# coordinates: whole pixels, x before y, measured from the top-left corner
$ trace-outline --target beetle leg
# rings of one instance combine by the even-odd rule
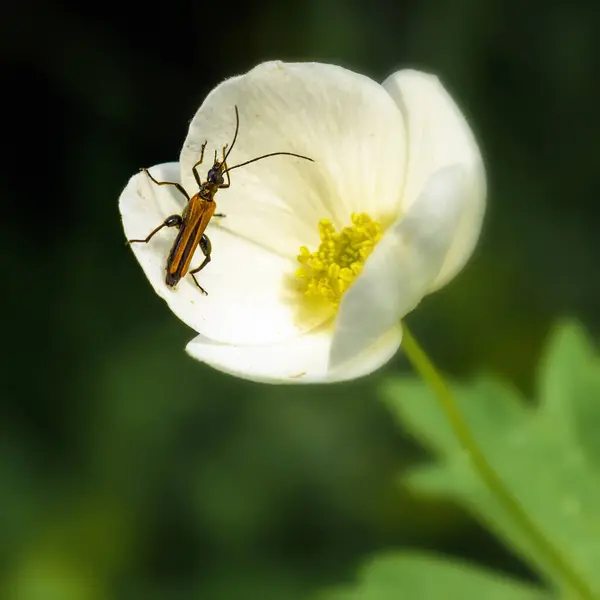
[[[221,164],[225,171],[225,175],[227,179],[227,183],[226,184],[224,183],[219,186],[220,189],[224,189],[230,187],[230,177],[229,173],[227,169],[227,165],[225,161],[226,156],[226,152],[228,145],[223,146],[223,161]]]
[[[195,274],[201,271],[211,260],[212,245],[207,235],[203,234],[201,240],[200,238],[199,246],[205,258],[202,263],[199,267],[190,271],[190,275],[191,274],[197,286],[201,291],[204,295],[208,295],[206,291],[199,283],[195,276]]]
[[[202,185],[200,176],[197,171],[197,167],[202,164],[204,156],[205,149],[207,144],[207,140],[202,144],[201,151],[201,152],[199,160],[193,165],[192,170],[195,180],[199,188]]]
[[[170,182],[166,181],[160,182],[155,179],[145,167],[139,170],[145,172],[148,176],[155,184],[160,186],[165,185],[171,185],[175,187],[181,193],[185,196],[188,201],[191,199],[181,184],[174,182]]]
[[[148,243],[152,238],[158,232],[165,227],[175,227],[179,228],[183,221],[182,215],[175,214],[170,216],[160,225],[156,228],[144,239],[134,239],[126,241],[126,245],[134,243]]]

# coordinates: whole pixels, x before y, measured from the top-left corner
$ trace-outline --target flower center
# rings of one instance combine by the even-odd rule
[[[305,245],[300,248],[300,253],[297,258],[301,265],[296,272],[296,276],[300,281],[306,297],[313,299],[325,299],[336,308],[339,304],[342,296],[360,273],[366,260],[383,234],[381,223],[372,220],[366,213],[352,213],[351,217],[352,225],[344,228],[338,233],[329,219],[323,219],[318,223],[321,242],[317,251],[311,253]]]

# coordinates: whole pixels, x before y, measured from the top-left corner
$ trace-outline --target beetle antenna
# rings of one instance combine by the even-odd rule
[[[237,105],[235,106],[236,124],[235,131],[232,143],[225,155],[225,156],[221,164],[225,163],[233,148],[236,142],[238,134],[239,128],[239,114]]]
[[[289,152],[276,152],[260,156],[252,159],[227,168],[227,169],[222,172],[226,173],[236,168],[241,167],[266,158],[275,156],[284,155],[291,156],[299,158],[313,162],[315,162],[313,159],[305,156]]]

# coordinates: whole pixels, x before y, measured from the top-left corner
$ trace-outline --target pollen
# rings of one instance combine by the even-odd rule
[[[296,276],[306,297],[312,299],[324,299],[337,308],[343,295],[349,288],[360,273],[366,260],[383,234],[382,226],[379,222],[373,221],[366,213],[352,213],[351,218],[352,225],[344,228],[338,233],[329,219],[322,219],[318,225],[321,242],[317,251],[312,252],[305,246],[301,247],[297,259],[301,266],[296,270]]]

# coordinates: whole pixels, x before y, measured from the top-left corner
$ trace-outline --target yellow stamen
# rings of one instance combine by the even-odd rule
[[[318,250],[314,252],[303,246],[297,258],[301,265],[295,273],[307,298],[321,298],[330,302],[334,307],[338,306],[343,294],[352,284],[361,271],[366,260],[383,234],[381,223],[372,220],[366,213],[352,213],[351,217],[352,225],[337,233],[330,220],[324,219],[319,222],[319,230],[321,242]]]

